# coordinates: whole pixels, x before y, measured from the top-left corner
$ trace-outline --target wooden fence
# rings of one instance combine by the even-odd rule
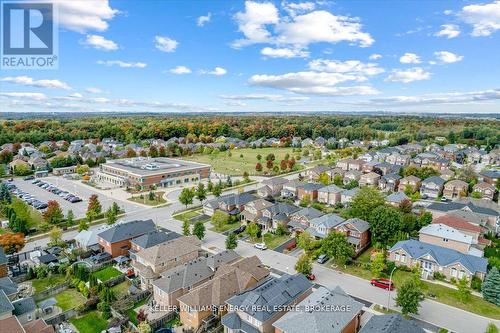
[[[57,325],[77,315],[77,311],[74,309],[70,309],[66,311],[56,315],[47,319],[45,319],[45,322],[50,325]]]
[[[33,295],[33,300],[34,298],[35,302],[45,299],[49,297],[57,294],[65,290],[69,287],[70,282],[66,282],[64,283],[56,286]]]

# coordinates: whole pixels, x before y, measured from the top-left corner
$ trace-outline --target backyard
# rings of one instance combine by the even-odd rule
[[[252,175],[260,175],[264,172],[256,172],[255,167],[258,161],[256,156],[260,154],[262,158],[260,162],[263,166],[263,170],[266,170],[266,162],[265,157],[272,152],[275,156],[274,164],[279,166],[280,161],[284,158],[286,154],[289,154],[290,158],[301,153],[292,153],[293,148],[281,148],[269,147],[267,148],[259,148],[255,149],[249,148],[237,149],[231,150],[231,156],[229,156],[228,151],[220,152],[216,154],[197,154],[185,157],[186,159],[201,163],[210,164],[212,167],[214,172],[228,175],[241,176],[245,171]]]
[[[126,280],[112,287],[111,288],[115,295],[117,299],[121,299],[123,297],[127,295],[129,284],[128,280]]]
[[[54,296],[54,297],[57,302],[57,306],[61,308],[64,311],[75,308],[85,302],[85,297],[75,289],[67,289],[63,291]]]
[[[36,279],[31,280],[32,284],[32,286],[37,293],[38,293],[55,286],[61,284],[66,281],[66,279],[64,275],[58,274],[50,274],[49,276],[44,278]]]
[[[78,329],[79,333],[99,333],[107,328],[107,321],[102,318],[100,314],[96,310],[88,313],[81,317],[77,318],[75,317],[70,319],[70,322]]]
[[[128,309],[126,312],[128,316],[130,321],[136,325],[138,325],[137,314],[138,313],[134,310],[145,304],[147,300],[147,298],[135,303],[132,308]]]
[[[112,266],[109,266],[105,268],[95,272],[93,274],[97,279],[103,282],[105,282],[111,279],[121,275],[124,274]]]

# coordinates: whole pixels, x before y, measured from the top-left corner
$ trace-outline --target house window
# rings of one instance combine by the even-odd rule
[[[459,279],[462,279],[464,276],[465,275],[465,271],[464,270],[460,270],[459,274],[458,278],[459,276]]]
[[[395,259],[396,261],[400,261],[400,257],[399,253],[396,253],[395,255]]]
[[[406,261],[406,256],[407,255],[403,254],[401,256],[401,262],[405,263]]]
[[[451,276],[453,277],[457,277],[457,270],[454,268],[452,268],[451,271]]]
[[[32,320],[32,315],[31,314],[27,314],[27,320],[30,321]]]
[[[447,238],[443,238],[443,242],[448,242],[449,240]]]

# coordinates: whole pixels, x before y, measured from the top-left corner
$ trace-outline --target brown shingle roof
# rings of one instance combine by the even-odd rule
[[[1,320],[0,319],[0,324],[1,332],[18,333],[26,333],[24,329],[21,325],[17,318],[18,317],[12,316]]]
[[[156,264],[167,261],[191,252],[200,250],[201,241],[197,237],[193,236],[186,237],[180,237],[157,245],[149,248],[140,250],[136,255],[142,258],[149,263],[157,265]]]
[[[53,327],[53,326],[46,324],[46,323],[43,319],[39,319],[28,323],[23,326],[26,332],[27,333],[54,333],[55,331]]]
[[[444,224],[448,226],[452,227],[456,229],[466,230],[468,231],[480,233],[482,228],[478,226],[470,223],[465,219],[458,216],[446,214],[440,217],[433,219],[432,223],[435,224]]]

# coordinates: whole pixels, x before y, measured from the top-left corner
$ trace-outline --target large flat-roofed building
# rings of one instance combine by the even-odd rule
[[[139,186],[142,188],[148,188],[154,185],[161,187],[169,187],[189,183],[198,183],[201,179],[209,177],[211,167],[210,165],[176,159],[161,157],[155,158],[137,157],[122,159],[112,160],[100,165],[100,171],[96,175],[98,180],[112,183],[121,186]]]

